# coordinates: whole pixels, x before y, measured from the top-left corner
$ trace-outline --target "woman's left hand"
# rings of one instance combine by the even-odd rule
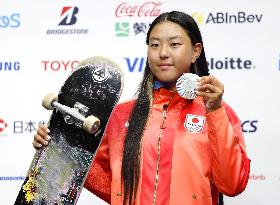
[[[224,91],[224,85],[217,79],[214,76],[210,75],[208,76],[204,76],[200,78],[200,82],[198,86],[196,94],[203,97],[203,100],[206,108],[206,112],[212,112],[218,109],[222,106],[222,98]]]

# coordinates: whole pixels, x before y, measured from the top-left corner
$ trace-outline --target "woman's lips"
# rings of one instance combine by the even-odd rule
[[[164,70],[169,69],[172,65],[173,64],[165,63],[161,63],[163,64],[159,64],[159,67]]]

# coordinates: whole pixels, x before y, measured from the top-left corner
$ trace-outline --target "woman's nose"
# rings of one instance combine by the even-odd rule
[[[161,46],[160,49],[160,53],[159,54],[161,58],[164,58],[169,57],[169,49],[168,45],[165,45],[165,44]]]

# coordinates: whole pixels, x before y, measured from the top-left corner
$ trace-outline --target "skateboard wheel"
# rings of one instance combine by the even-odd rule
[[[57,103],[58,99],[58,96],[52,93],[47,94],[45,97],[44,97],[42,101],[42,105],[45,109],[49,110],[53,110],[54,108],[52,105],[52,104],[55,100]]]
[[[83,125],[83,129],[87,132],[91,134],[95,133],[98,129],[100,125],[100,120],[94,116],[90,115],[92,116],[89,116],[84,120]]]

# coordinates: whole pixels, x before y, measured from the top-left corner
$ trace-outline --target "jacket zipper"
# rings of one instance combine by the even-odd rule
[[[157,193],[158,184],[159,176],[159,170],[160,156],[161,140],[163,132],[166,127],[165,124],[167,115],[167,111],[168,105],[166,104],[164,105],[163,105],[162,122],[160,127],[160,131],[157,142],[157,159],[156,170],[156,174],[155,181],[154,190],[153,205],[156,205]]]

